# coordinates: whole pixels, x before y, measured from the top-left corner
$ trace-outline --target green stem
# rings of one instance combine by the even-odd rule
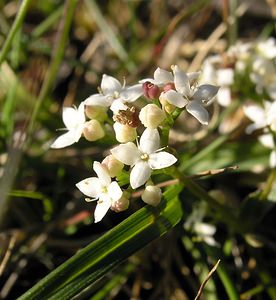
[[[272,188],[274,183],[276,180],[276,170],[272,170],[263,189],[260,195],[260,200],[265,200],[267,199],[270,192]]]
[[[0,54],[0,66],[6,58],[7,55],[9,51],[13,40],[16,34],[20,28],[23,22],[31,2],[31,0],[23,0],[15,20],[9,33],[4,45]]]

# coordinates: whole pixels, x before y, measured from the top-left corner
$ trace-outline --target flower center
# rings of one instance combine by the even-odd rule
[[[105,187],[105,186],[101,188],[101,193],[106,194],[108,192],[107,187]]]
[[[146,161],[149,159],[149,155],[145,153],[144,152],[141,156],[141,160]]]

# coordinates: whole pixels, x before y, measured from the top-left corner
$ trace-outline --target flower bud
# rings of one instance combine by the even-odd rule
[[[99,121],[95,120],[91,120],[87,122],[85,122],[83,130],[83,134],[85,138],[89,141],[95,141],[104,137],[105,133]]]
[[[110,209],[116,212],[120,212],[125,210],[128,209],[130,201],[129,203],[129,196],[128,194],[124,192],[122,196],[119,200],[115,201],[112,201]]]
[[[85,112],[86,116],[90,119],[96,119],[100,121],[104,121],[107,117],[107,111],[106,107],[100,106],[92,106],[86,105],[85,108]]]
[[[114,177],[118,175],[122,170],[124,166],[124,164],[118,160],[111,154],[106,157],[105,158],[102,162],[102,163],[107,169],[110,176],[110,177]]]
[[[115,122],[113,126],[114,128],[117,141],[121,143],[131,142],[135,140],[137,136],[136,128],[131,127],[127,125],[121,124],[117,122]]]
[[[158,127],[164,120],[166,117],[166,116],[165,112],[156,105],[154,104],[149,104],[147,105],[141,109],[139,116],[139,118],[144,126],[150,128],[150,129],[154,129]]]
[[[150,99],[158,99],[158,98],[160,95],[160,90],[158,86],[153,84],[149,82],[145,82],[144,84],[143,82],[142,89],[143,87],[144,96]]]
[[[162,195],[161,189],[159,187],[152,185],[147,185],[145,188],[144,192],[143,192],[141,197],[144,202],[148,204],[153,206],[157,206],[160,203]]]
[[[170,114],[171,113],[175,110],[175,106],[167,101],[163,96],[162,98],[162,93],[159,99],[160,103],[161,103],[162,107],[163,110]]]

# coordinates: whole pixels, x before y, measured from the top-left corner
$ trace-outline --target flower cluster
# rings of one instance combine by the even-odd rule
[[[162,170],[171,166],[176,163],[177,159],[173,154],[169,152],[167,143],[168,137],[164,138],[180,113],[185,110],[198,120],[202,125],[207,125],[209,121],[209,114],[205,107],[210,103],[218,91],[218,87],[210,84],[198,85],[199,72],[186,74],[175,64],[170,72],[157,67],[152,78],[144,79],[131,86],[126,86],[125,81],[122,85],[115,77],[104,74],[99,89],[99,93],[91,95],[80,104],[78,108],[67,107],[63,109],[63,119],[67,132],[58,137],[52,144],[51,148],[63,148],[79,141],[82,136],[89,141],[95,141],[102,138],[109,133],[108,126],[113,125],[116,140],[120,143],[110,150],[111,154],[104,158],[102,162],[94,161],[93,168],[97,176],[84,179],[75,186],[87,197],[87,201],[97,201],[94,217],[95,222],[100,222],[109,209],[119,212],[128,208],[131,194],[134,190],[145,185],[141,198],[146,203],[154,206],[158,205],[162,197],[161,189],[153,183],[151,176],[154,170]],[[118,177],[123,171],[129,175],[129,184],[121,187],[118,182]],[[142,108],[134,103],[139,99],[147,103]]]
[[[202,69],[201,81],[221,86],[217,96],[218,103],[223,106],[228,106],[233,98],[233,93],[235,93],[234,85],[239,94],[242,92],[243,88],[249,86],[249,82],[254,88],[256,94],[261,97],[275,101],[276,99],[276,41],[273,37],[266,40],[260,40],[250,43],[238,43],[230,48],[227,52],[222,55],[214,55],[207,58],[204,63]],[[248,90],[247,92],[245,96],[248,96]]]

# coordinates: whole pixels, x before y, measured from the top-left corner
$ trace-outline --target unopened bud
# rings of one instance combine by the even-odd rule
[[[107,169],[110,176],[110,177],[114,177],[118,175],[122,170],[124,166],[124,164],[118,160],[111,154],[106,157],[105,158],[102,162],[102,163]]]
[[[90,120],[84,124],[83,133],[84,137],[89,141],[95,141],[104,137],[105,133],[99,121],[95,120]]]
[[[158,99],[158,98],[160,95],[160,90],[158,86],[153,84],[149,82],[146,82],[142,85],[144,96],[150,99]]]
[[[127,193],[123,193],[122,197],[118,200],[116,201],[112,201],[110,209],[116,212],[120,212],[125,210],[128,209],[129,205],[129,195],[128,197]]]
[[[106,107],[100,106],[90,106],[86,105],[85,110],[85,112],[86,116],[90,119],[96,119],[100,121],[104,121],[107,117],[107,111]]]
[[[117,122],[115,122],[113,126],[114,128],[117,141],[121,143],[131,142],[135,140],[137,136],[136,128],[131,127],[127,125],[121,124]]]
[[[163,87],[163,91],[166,92],[170,90],[175,90],[175,86],[174,83],[168,83]]]
[[[141,197],[144,202],[148,204],[153,206],[157,206],[160,203],[162,195],[161,189],[159,187],[152,185],[147,185],[145,188],[144,192],[143,192]]]
[[[140,119],[143,125],[148,128],[153,129],[157,128],[164,120],[166,117],[166,115],[164,111],[156,105],[154,104],[149,104],[147,105],[141,109],[139,116]]]
[[[175,110],[175,106],[167,101],[163,96],[162,98],[162,93],[159,99],[160,103],[161,103],[162,107],[163,110],[170,114],[171,113]]]

